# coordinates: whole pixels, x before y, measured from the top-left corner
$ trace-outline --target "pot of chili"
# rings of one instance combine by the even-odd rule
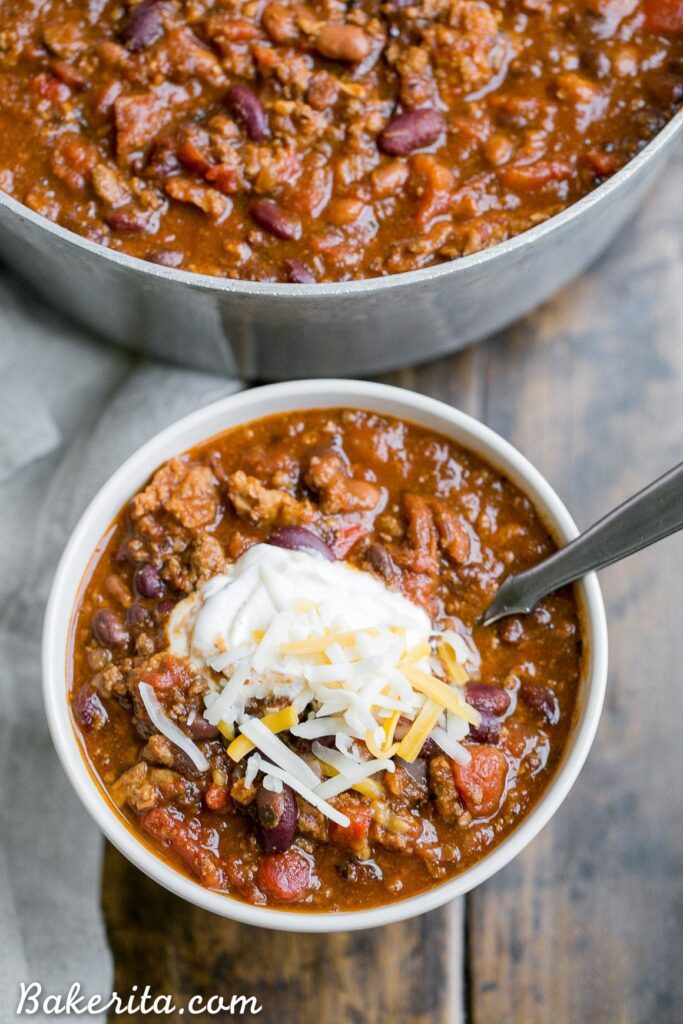
[[[374,372],[446,353],[511,322],[582,271],[628,219],[682,132],[683,7],[680,0],[580,0],[440,0],[431,4],[302,4],[279,0],[235,9],[165,0],[89,3],[57,0],[41,10],[27,0],[11,0],[0,15],[0,252],[44,296],[107,338],[181,362],[257,378]]]
[[[63,555],[49,600],[44,633],[44,691],[48,718],[59,756],[79,796],[107,836],[140,868],[184,898],[224,916],[267,927],[312,931],[370,927],[422,913],[478,885],[522,849],[557,809],[587,756],[602,706],[606,671],[605,619],[597,582],[594,577],[544,600],[533,615],[484,630],[476,621],[502,577],[538,561],[577,531],[553,490],[516,450],[482,425],[438,402],[382,385],[318,380],[269,386],[225,399],[180,421],[144,446],[111,478],[86,511]]]

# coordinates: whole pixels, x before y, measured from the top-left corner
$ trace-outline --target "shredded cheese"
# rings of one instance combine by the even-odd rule
[[[294,727],[298,722],[298,715],[293,704],[287,707],[265,715],[260,721],[274,734]],[[237,762],[250,751],[254,749],[255,744],[244,735],[240,735],[227,747],[227,755]],[[234,737],[234,728],[231,733]]]
[[[415,689],[425,694],[432,700],[463,718],[471,724],[478,726],[481,720],[479,712],[464,701],[456,690],[450,687],[442,681],[411,665],[403,665],[402,670]]]
[[[319,794],[311,789],[292,774],[269,762],[261,760],[260,769],[275,778],[280,779],[301,795],[304,799],[319,810],[327,817],[345,829],[350,825],[350,819],[327,801]]]
[[[308,787],[315,788],[320,780],[306,762],[288,747],[257,718],[247,718],[240,724],[240,729],[262,753],[271,758],[278,766],[297,778]]]
[[[353,784],[350,788],[362,794],[372,801],[383,800],[386,794],[383,786],[375,779],[370,777]],[[333,777],[339,774],[336,768],[330,765],[321,763],[321,770],[323,774],[328,777]]]
[[[437,647],[438,655],[445,666],[452,682],[459,686],[463,686],[468,682],[469,678],[468,674],[464,667],[457,661],[452,648],[448,643],[442,642]]]
[[[303,640],[284,643],[280,645],[281,652],[286,655],[295,656],[321,654],[334,644],[338,644],[342,647],[351,647],[355,642],[356,636],[353,632],[341,633],[329,632],[318,637],[313,637]]]
[[[395,756],[413,761],[430,735],[451,756],[461,760],[467,754],[460,742],[481,717],[466,701],[463,687],[470,677],[479,678],[480,656],[470,634],[460,626],[435,632],[424,610],[371,575],[342,561],[328,562],[309,553],[256,544],[236,561],[175,607],[167,626],[171,651],[189,661],[191,669],[207,681],[204,716],[225,736],[228,755],[236,762],[251,754],[248,763],[253,771],[263,757],[309,790],[329,795],[353,788],[375,801],[383,798],[384,788],[374,775],[393,770]],[[337,751],[314,743],[316,762],[298,755],[294,736],[313,741],[333,736]],[[252,701],[267,702],[285,697],[288,707],[258,719],[245,713]],[[267,783],[277,785],[278,775]]]
[[[442,705],[429,699],[423,707],[420,713],[411,726],[408,732],[398,746],[398,755],[404,760],[411,763],[415,761],[421,749],[443,712]]]

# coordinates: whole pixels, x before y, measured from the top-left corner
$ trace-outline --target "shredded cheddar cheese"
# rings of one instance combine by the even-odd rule
[[[293,705],[291,705],[278,711],[266,715],[260,720],[271,732],[275,734],[291,728],[298,723],[298,715]],[[237,762],[254,748],[255,744],[245,736],[240,734],[227,748],[227,754],[233,761]]]

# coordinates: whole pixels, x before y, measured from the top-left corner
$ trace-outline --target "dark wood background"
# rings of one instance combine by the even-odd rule
[[[417,920],[369,932],[328,936],[298,936],[252,929],[208,915],[166,893],[108,848],[103,873],[103,898],[119,993],[145,983],[182,1001],[194,993],[255,994],[264,1008],[258,1019],[267,1024],[295,1021],[304,1024],[596,1024],[676,1024],[683,1019],[683,624],[683,538],[672,538],[601,575],[610,626],[611,662],[606,705],[594,749],[572,793],[548,827],[519,858],[467,898]],[[680,162],[669,169],[642,212],[587,275],[519,325],[455,357],[392,375],[388,380],[440,398],[479,417],[522,449],[557,488],[582,527],[683,458],[683,171]]]

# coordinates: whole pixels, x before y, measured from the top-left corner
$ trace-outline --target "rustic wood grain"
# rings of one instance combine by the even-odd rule
[[[250,929],[209,915],[178,900],[141,875],[112,848],[107,848],[103,877],[103,901],[120,993],[145,984],[182,1002],[194,993],[255,994],[263,1006],[261,1021],[338,1024],[461,1024],[641,1024],[675,1024],[683,1018],[683,850],[680,724],[683,720],[683,683],[677,639],[683,598],[683,540],[674,538],[603,574],[611,638],[611,667],[607,704],[593,753],[572,794],[548,827],[518,859],[467,899],[466,964],[463,960],[463,900],[420,919],[378,931],[330,936],[301,936]],[[680,204],[683,170],[672,168],[642,214],[592,272],[519,326],[460,355],[385,378],[449,402],[481,418],[515,442],[544,472],[584,526],[683,457],[683,215]]]
[[[468,902],[469,1010],[473,1024],[547,1024],[679,1022],[683,1019],[683,827],[682,755],[683,683],[678,639],[683,592],[683,539],[677,536],[601,574],[610,630],[611,662],[606,706],[593,752],[569,799],[540,837],[515,862],[471,896]],[[551,481],[584,526],[683,458],[683,214],[679,200],[683,174],[673,166],[641,215],[591,273],[519,327],[481,348],[486,361],[483,417],[527,453]]]
[[[330,935],[299,935],[251,928],[218,917],[187,904],[142,875],[111,846],[107,846],[104,863],[103,906],[115,966],[114,989],[122,994],[149,985],[154,994],[169,994],[177,1006],[185,1005],[192,995],[255,996],[263,1008],[257,1019],[267,1024],[322,1022],[333,1024],[385,1024],[388,1020],[407,1024],[459,1024],[461,1017],[462,936],[464,903],[459,902],[444,910],[383,929]],[[109,1018],[125,1022],[150,1020],[138,1013]],[[202,1013],[191,1018],[203,1024],[216,1021],[217,1017]]]

